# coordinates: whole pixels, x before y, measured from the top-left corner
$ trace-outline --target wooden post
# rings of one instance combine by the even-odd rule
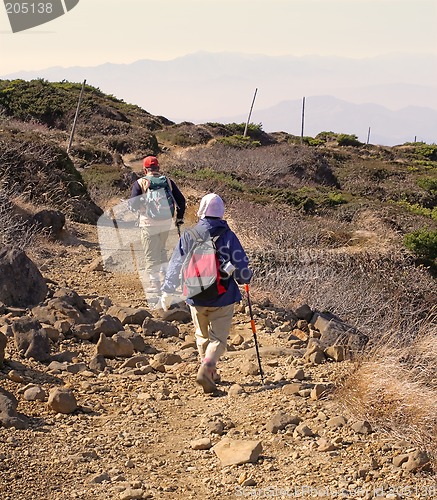
[[[366,144],[369,144],[370,136],[371,128],[369,127],[368,129],[367,140]]]
[[[69,154],[73,140],[75,130],[80,106],[82,99],[84,89],[86,82],[86,80],[84,80],[82,86],[79,97],[78,101],[75,115],[71,132],[69,142],[67,149],[67,154]]]
[[[255,100],[257,92],[257,88],[256,87],[254,94],[250,110],[247,121],[246,123],[244,132],[243,137],[246,137],[247,133],[247,131],[250,120],[251,115]]]
[[[302,104],[302,109],[301,126],[301,143],[303,143],[304,128],[304,124],[305,106],[305,97],[303,97]]]

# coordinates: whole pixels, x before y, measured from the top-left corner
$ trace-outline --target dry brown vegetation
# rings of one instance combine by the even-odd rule
[[[260,303],[265,299],[291,309],[305,302],[315,309],[330,311],[369,336],[370,343],[362,358],[356,360],[355,370],[341,382],[339,393],[352,412],[367,418],[379,427],[420,444],[437,456],[436,400],[437,322],[434,308],[437,301],[437,280],[426,266],[420,265],[403,245],[404,233],[422,227],[437,228],[437,222],[429,217],[412,213],[392,202],[422,203],[424,207],[435,207],[436,193],[419,186],[418,180],[436,176],[435,160],[413,157],[415,146],[388,148],[365,146],[361,148],[311,147],[291,144],[285,136],[279,144],[245,149],[233,148],[210,139],[229,135],[229,129],[215,125],[196,127],[190,124],[175,125],[161,117],[154,117],[136,108],[134,120],[131,107],[114,99],[104,105],[101,93],[89,89],[84,115],[72,153],[74,164],[65,152],[66,130],[71,111],[48,117],[58,129],[49,129],[26,115],[26,123],[2,116],[0,146],[0,242],[26,248],[32,241],[32,232],[17,212],[17,205],[31,203],[36,207],[60,208],[72,219],[91,221],[100,213],[94,202],[103,207],[105,199],[126,195],[126,170],[117,165],[116,154],[160,152],[153,131],[162,138],[187,141],[186,148],[171,149],[160,157],[161,165],[178,183],[183,190],[194,192],[189,211],[207,191],[216,191],[225,198],[229,222],[248,250],[255,273],[253,285],[254,296]],[[74,109],[79,87],[75,85],[72,99],[70,108]],[[106,174],[91,182],[98,168]],[[87,169],[82,176],[73,166]]]
[[[338,393],[343,404],[352,409],[356,415],[375,423],[382,429],[403,439],[407,436],[424,449],[428,449],[433,456],[437,458],[437,401],[436,397],[437,381],[435,374],[435,366],[437,358],[437,328],[434,315],[417,324],[413,332],[414,338],[406,342],[399,328],[381,334],[381,339],[372,348],[367,350],[364,358],[357,363],[356,370],[346,378]]]
[[[367,335],[371,341],[362,357],[356,361],[355,370],[339,384],[341,397],[349,409],[383,429],[400,437],[408,437],[437,456],[437,418],[435,368],[437,362],[436,339],[437,325],[436,316],[430,312],[437,302],[437,283],[426,267],[417,265],[413,256],[406,251],[402,243],[403,234],[407,231],[433,222],[418,216],[414,217],[391,204],[382,204],[386,199],[396,199],[400,193],[418,191],[417,184],[405,173],[389,173],[394,165],[387,165],[387,176],[381,174],[382,182],[375,182],[375,164],[367,172],[362,165],[355,171],[349,162],[345,168],[353,169],[348,173],[341,169],[341,163],[332,152],[316,152],[309,149],[283,144],[262,149],[238,150],[221,146],[190,149],[168,159],[166,165],[191,186],[190,177],[196,178],[197,190],[214,190],[223,195],[227,203],[227,214],[232,226],[248,248],[255,274],[253,285],[259,300],[267,298],[273,303],[293,308],[305,302],[314,308],[331,311]],[[310,210],[288,203],[284,198],[282,204],[262,197],[262,191],[271,188],[316,188],[318,193],[326,193],[326,187],[348,188],[353,193],[354,201],[334,207],[319,202]],[[206,168],[221,175],[199,176]],[[314,192],[307,192],[308,197],[314,196]]]

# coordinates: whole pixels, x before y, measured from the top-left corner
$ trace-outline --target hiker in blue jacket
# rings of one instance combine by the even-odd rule
[[[215,243],[221,261],[222,267],[227,269],[227,289],[215,298],[209,299],[195,297],[185,299],[190,308],[195,330],[196,341],[201,363],[196,379],[197,383],[202,386],[205,393],[212,393],[216,388],[215,382],[220,379],[215,366],[225,351],[234,313],[234,304],[240,302],[242,298],[238,285],[250,282],[252,275],[247,256],[239,240],[223,218],[225,210],[223,200],[216,193],[210,193],[202,198],[197,215],[200,219],[193,231],[202,237],[208,234],[213,238],[217,236]],[[181,272],[191,252],[196,240],[192,230],[187,230],[182,235],[171,257],[162,289],[161,306],[164,310],[168,309],[172,302],[173,295],[181,282]]]

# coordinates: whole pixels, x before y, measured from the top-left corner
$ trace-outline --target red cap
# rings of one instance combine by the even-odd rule
[[[153,167],[159,167],[158,159],[154,156],[148,156],[144,158],[143,162],[143,166],[145,169]]]

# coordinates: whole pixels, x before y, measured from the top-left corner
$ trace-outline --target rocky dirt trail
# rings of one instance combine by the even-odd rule
[[[98,266],[99,251],[95,228],[76,224],[64,239],[64,244],[56,244],[38,253],[38,264],[52,291],[71,289],[102,314],[118,310],[120,315],[147,310],[149,318],[124,322],[123,328],[134,340],[135,352],[102,358],[102,340],[83,340],[87,329],[51,333],[50,360],[43,362],[23,357],[15,346],[11,324],[27,312],[12,310],[1,316],[0,329],[8,338],[4,365],[0,372],[0,386],[18,399],[17,411],[26,416],[23,428],[0,425],[0,498],[4,500],[134,499],[209,498],[363,498],[418,499],[437,498],[436,477],[428,470],[422,453],[405,440],[396,439],[351,416],[343,407],[334,389],[352,366],[352,361],[341,360],[342,351],[315,349],[320,332],[306,320],[297,318],[294,312],[276,308],[267,302],[253,305],[266,384],[261,385],[245,303],[238,307],[228,351],[219,367],[222,378],[217,395],[204,395],[194,382],[198,364],[191,322],[182,307],[164,319],[148,308],[140,282],[134,274],[110,274]],[[58,412],[48,404],[47,395],[56,387],[69,388],[77,403],[75,411]]]

